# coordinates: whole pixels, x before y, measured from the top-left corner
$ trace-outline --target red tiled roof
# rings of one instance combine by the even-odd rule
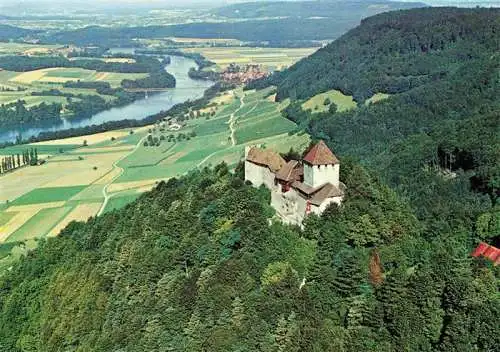
[[[325,141],[321,141],[313,147],[306,155],[303,160],[308,163],[312,165],[330,165],[337,164],[340,162],[337,158],[324,142]]]
[[[493,246],[491,246],[483,242],[481,242],[476,248],[471,255],[474,257],[484,256],[486,258],[492,261],[496,265],[500,264],[500,249],[497,248]]]
[[[483,242],[481,242],[473,252],[472,255],[474,257],[478,257],[481,255],[488,249],[489,245]]]
[[[248,155],[246,159],[251,162],[264,166],[266,166],[274,173],[280,170],[286,162],[280,155],[272,151],[267,149],[263,149],[256,147],[252,147],[249,151]]]

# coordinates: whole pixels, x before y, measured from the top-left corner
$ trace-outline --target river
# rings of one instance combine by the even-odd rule
[[[163,92],[150,95],[146,98],[134,102],[126,106],[110,109],[97,114],[87,119],[80,119],[76,120],[66,119],[55,121],[46,121],[34,124],[24,124],[9,126],[0,128],[0,143],[10,141],[15,141],[16,137],[20,135],[24,140],[32,136],[37,136],[40,132],[51,131],[55,131],[88,126],[95,124],[97,125],[105,122],[129,119],[139,120],[162,111],[168,110],[176,104],[202,97],[205,90],[211,86],[213,82],[194,80],[188,77],[188,72],[191,67],[197,67],[196,63],[192,60],[187,58],[176,56],[171,56],[171,62],[165,69],[176,78],[176,88]]]

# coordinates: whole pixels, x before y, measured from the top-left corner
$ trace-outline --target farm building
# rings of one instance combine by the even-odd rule
[[[271,204],[281,219],[286,223],[301,225],[306,216],[311,213],[321,215],[328,205],[335,203],[340,205],[344,197],[345,185],[339,181],[340,162],[324,142],[320,140],[306,155],[301,161],[295,160],[286,161],[276,152],[254,146],[245,148],[245,180],[249,181],[256,187],[263,185],[271,190]]]

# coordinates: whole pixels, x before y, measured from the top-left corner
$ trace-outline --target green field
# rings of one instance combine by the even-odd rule
[[[132,194],[121,196],[111,198],[108,203],[104,211],[104,213],[106,213],[123,208],[124,207],[137,199],[140,195],[139,193],[135,193],[133,194]]]
[[[344,111],[356,108],[357,105],[352,96],[348,96],[337,90],[330,90],[330,91],[316,95],[305,102],[302,106],[305,110],[309,109],[313,112],[324,112],[328,110],[329,106],[324,104],[326,99],[328,99],[337,105],[337,111],[341,112]]]
[[[171,142],[164,141],[162,141],[160,146],[150,146],[146,147],[142,145],[131,155],[127,158],[119,163],[119,166],[125,168],[135,168],[140,167],[153,166],[159,163],[170,155],[172,154],[169,152],[175,144]]]
[[[268,138],[271,147],[282,141],[286,148],[279,151],[287,151],[291,146],[306,145],[308,137],[288,136],[289,132],[294,131],[297,127],[294,123],[282,117],[279,109],[282,105],[263,99],[272,93],[272,89],[262,91],[254,92],[247,92],[237,91],[233,101],[220,108],[215,116],[209,119],[202,117],[188,121],[186,127],[174,134],[188,134],[194,130],[197,136],[188,140],[177,141],[174,146],[168,148],[168,152],[163,152],[162,147],[153,149],[161,159],[159,163],[143,167],[133,167],[138,165],[145,164],[151,159],[155,161],[154,157],[146,155],[148,148],[140,148],[133,154],[123,160],[119,165],[124,168],[123,174],[117,179],[116,183],[136,182],[141,180],[164,179],[180,175],[195,168],[224,161],[232,166],[242,158],[245,145],[256,142],[265,144]],[[230,118],[234,113],[234,135],[236,144],[232,145],[230,125]],[[279,141],[272,138],[278,135],[280,136]],[[286,147],[288,141],[293,141]]]
[[[67,201],[78,193],[82,191],[86,186],[72,186],[68,187],[56,187],[38,188],[18,198],[9,204],[12,206],[35,204],[47,203],[54,202]]]
[[[47,72],[45,76],[46,77],[52,77],[71,78],[81,80],[93,80],[94,74],[95,76],[95,71],[77,68],[62,68],[60,69],[52,70]]]
[[[31,239],[43,237],[67,215],[73,208],[70,206],[64,206],[66,207],[42,209],[36,214],[20,228],[8,237],[7,242],[23,242],[29,239]]]

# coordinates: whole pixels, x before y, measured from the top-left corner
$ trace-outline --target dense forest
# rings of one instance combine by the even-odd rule
[[[413,64],[430,73],[444,70],[435,77],[395,91],[385,101],[363,105],[374,79],[367,70],[350,76],[367,79],[350,83],[360,107],[344,112],[312,113],[301,109],[301,99],[338,86],[338,70],[333,66],[330,87],[319,78],[317,86],[309,76],[320,78],[328,74],[335,42],[321,51],[324,64],[315,54],[275,78],[280,98],[293,97],[285,114],[314,137],[324,139],[341,159],[341,179],[348,187],[342,207],[331,206],[321,217],[309,216],[303,229],[269,222],[273,214],[268,190],[254,188],[244,182],[242,163],[231,173],[225,164],[190,172],[187,176],[162,183],[127,207],[84,223],[71,223],[59,237],[45,241],[0,278],[0,350],[5,351],[292,351],[370,351],[374,352],[413,351],[497,351],[500,341],[499,267],[485,259],[469,256],[479,241],[500,245],[500,208],[498,201],[500,178],[500,111],[499,60],[493,43],[499,30],[499,11],[440,9],[399,11],[370,19],[340,40],[343,58],[361,55],[357,63],[379,62],[378,72],[388,72],[393,57],[395,70],[403,70],[402,54],[411,73]],[[421,48],[406,54],[396,39],[408,33],[430,45],[424,55]],[[429,49],[437,44],[424,38],[442,33],[441,49]],[[305,84],[291,95],[291,81],[301,84],[298,71]],[[461,56],[449,47],[463,48],[472,47]],[[417,30],[413,17],[427,24]],[[372,31],[362,45],[359,38]],[[346,71],[355,70],[345,62]]]
[[[338,89],[362,102],[376,93],[382,92],[391,94],[403,92],[424,84],[446,79],[464,65],[498,51],[498,32],[500,25],[500,9],[425,8],[408,11],[385,13],[363,20],[360,26],[350,31],[331,44],[319,50],[312,56],[300,62],[273,78],[273,83],[279,83],[278,99],[289,97],[302,99],[330,89]]]
[[[168,63],[168,58],[165,63],[159,62],[156,58],[142,55],[133,55],[128,57],[136,61],[131,63],[127,62],[106,62],[97,58],[89,59],[84,59],[70,60],[62,56],[37,56],[8,55],[4,56],[0,56],[0,67],[6,70],[20,72],[25,72],[40,69],[61,67],[68,68],[79,68],[104,72],[135,73],[144,73],[155,72]]]

